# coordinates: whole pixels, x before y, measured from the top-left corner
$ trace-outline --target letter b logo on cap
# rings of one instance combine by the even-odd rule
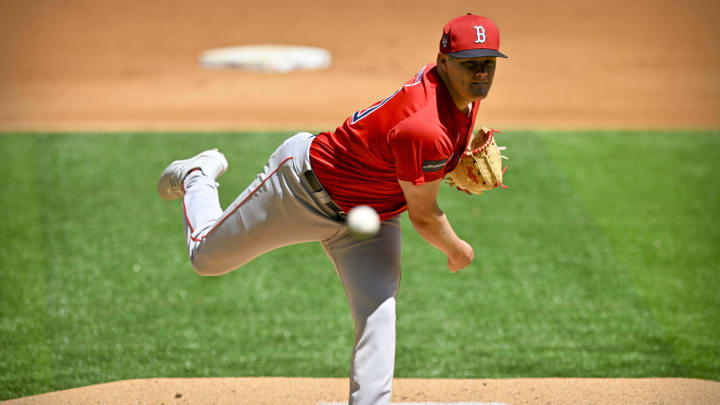
[[[489,19],[484,17],[471,14],[466,14],[450,21],[443,29],[443,35],[440,42],[440,52],[444,54],[448,54],[456,58],[491,57],[508,57],[498,50],[500,41],[499,31],[495,23]]]
[[[478,25],[473,27],[476,31],[476,38],[475,43],[485,43],[486,41],[485,28],[482,26]]]

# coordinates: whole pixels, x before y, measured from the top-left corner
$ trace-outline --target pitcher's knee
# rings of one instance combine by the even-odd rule
[[[198,275],[207,277],[214,276],[218,276],[224,273],[221,273],[217,272],[214,268],[205,266],[198,265],[197,262],[193,261],[192,264],[193,268]]]
[[[219,276],[224,274],[232,270],[227,268],[216,261],[215,261],[205,255],[194,253],[196,254],[191,254],[190,260],[193,268],[198,275],[207,277],[212,276]]]

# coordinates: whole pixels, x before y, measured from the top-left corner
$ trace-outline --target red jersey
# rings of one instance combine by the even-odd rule
[[[428,64],[417,75],[389,97],[364,110],[356,112],[333,132],[324,132],[317,135],[309,149],[312,169],[333,200],[346,212],[357,205],[368,205],[374,208],[383,220],[396,216],[408,208],[398,180],[407,181],[417,185],[440,179],[453,169],[467,146],[480,102],[474,102],[469,112],[462,112],[457,109],[434,64]]]

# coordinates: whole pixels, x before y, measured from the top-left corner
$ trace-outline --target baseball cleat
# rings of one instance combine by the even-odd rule
[[[200,169],[204,175],[209,177],[214,180],[220,177],[228,168],[228,164],[225,156],[216,149],[213,149],[202,152],[191,158],[184,160],[178,160],[171,163],[164,171],[160,177],[157,186],[158,193],[164,200],[174,200],[184,196],[184,189],[183,182],[186,176],[194,169]]]

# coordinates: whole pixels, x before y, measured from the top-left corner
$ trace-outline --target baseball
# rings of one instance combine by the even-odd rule
[[[356,237],[363,238],[369,238],[374,236],[379,231],[380,225],[380,218],[374,209],[366,205],[359,205],[350,210],[347,216],[347,223],[351,231]]]

